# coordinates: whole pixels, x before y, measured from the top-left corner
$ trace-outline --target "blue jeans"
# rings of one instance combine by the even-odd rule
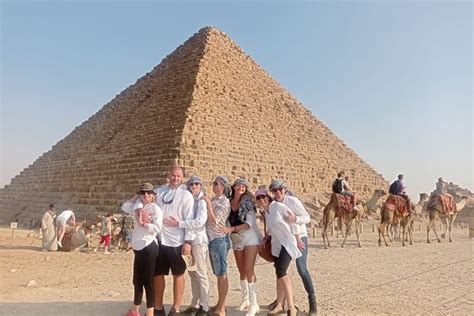
[[[230,249],[230,241],[228,235],[217,238],[212,240],[209,244],[209,252],[210,260],[213,272],[217,276],[221,276],[227,274],[227,268],[228,264],[227,263],[228,253]]]
[[[296,259],[296,264],[297,270],[302,280],[305,289],[307,293],[309,298],[315,297],[315,291],[310,273],[307,268],[307,264],[308,246],[307,237],[302,237],[301,239],[303,242],[305,246],[304,250],[301,250],[302,254],[303,255]]]

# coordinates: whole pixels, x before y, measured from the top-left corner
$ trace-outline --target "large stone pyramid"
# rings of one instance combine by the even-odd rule
[[[246,177],[255,189],[260,184],[268,184],[272,178],[284,178],[298,195],[310,198],[318,193],[330,191],[330,183],[340,169],[346,170],[356,191],[363,197],[368,197],[375,188],[386,188],[388,183],[339,139],[320,121],[246,54],[225,34],[214,28],[206,27],[196,33],[152,70],[126,89],[15,177],[10,184],[0,190],[0,225],[14,220],[39,219],[49,203],[54,201],[59,209],[71,208],[77,212],[79,217],[91,217],[106,210],[119,210],[120,203],[131,195],[141,182],[165,183],[167,167],[174,162],[184,166],[186,175],[199,174],[208,184],[215,175],[223,174],[232,179],[238,176]]]

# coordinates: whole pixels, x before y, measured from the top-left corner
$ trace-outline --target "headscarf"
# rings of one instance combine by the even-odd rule
[[[287,189],[287,187],[283,180],[279,179],[273,179],[271,182],[270,187],[269,185],[269,190],[272,191],[279,189]]]

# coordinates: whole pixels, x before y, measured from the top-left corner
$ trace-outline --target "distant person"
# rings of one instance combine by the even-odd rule
[[[153,280],[156,262],[156,258],[159,253],[158,241],[156,237],[160,232],[162,228],[162,211],[155,202],[155,194],[153,190],[153,186],[149,183],[145,183],[140,186],[138,193],[134,195],[131,199],[124,203],[122,207],[123,211],[137,218],[137,223],[134,228],[132,235],[132,246],[135,254],[133,266],[134,299],[133,306],[124,316],[140,316],[139,309],[142,302],[143,293],[143,289],[145,290],[147,310],[145,316],[153,316],[155,300],[155,293],[153,284]],[[140,209],[134,209],[134,206],[137,201],[140,201]],[[141,217],[141,224],[139,224],[138,217]]]
[[[447,192],[446,183],[443,179],[442,177],[439,177],[437,182],[436,183],[436,188],[435,192],[439,195],[444,196],[446,196],[448,201],[447,205],[450,211],[451,211],[452,208],[454,203],[453,198],[453,196]]]
[[[62,248],[62,240],[64,236],[66,230],[66,226],[69,224],[73,226],[77,223],[76,222],[75,216],[72,210],[65,210],[60,214],[56,217],[56,221],[57,231],[58,240],[57,244]]]
[[[131,215],[127,214],[123,214],[125,215],[121,216],[118,223],[120,227],[120,232],[119,239],[120,249],[124,249],[127,251],[130,249],[131,245],[132,237],[132,233],[134,226],[134,219]]]
[[[197,175],[192,175],[186,183],[186,187],[193,196],[194,202],[193,219],[179,221],[178,219],[172,216],[164,219],[164,227],[176,227],[188,229],[190,232],[191,250],[196,266],[196,271],[188,270],[191,282],[191,287],[192,297],[190,306],[182,312],[184,314],[195,313],[195,316],[201,316],[207,314],[209,310],[209,282],[207,270],[208,246],[208,237],[206,231],[206,225],[208,217],[208,212],[206,203],[204,199],[205,193],[202,187],[202,180]]]
[[[43,215],[41,221],[42,243],[42,251],[57,251],[57,240],[56,231],[54,223],[56,215],[55,204],[50,204],[47,211]]]
[[[106,216],[102,220],[100,234],[101,238],[99,242],[93,252],[97,252],[98,248],[103,244],[104,244],[104,254],[109,254],[111,237],[112,231],[112,224],[113,214],[112,212],[108,212]]]
[[[214,274],[217,278],[218,297],[217,304],[211,309],[212,315],[219,316],[226,316],[226,310],[225,310],[229,284],[227,275],[228,265],[228,255],[230,248],[230,240],[228,234],[221,232],[221,229],[225,227],[230,211],[230,202],[226,195],[230,195],[230,185],[228,179],[223,176],[217,176],[214,180],[213,187],[214,198],[210,201],[205,198],[208,208],[208,213],[207,232],[209,239],[209,255],[212,268]]]
[[[356,211],[356,203],[357,201],[355,192],[352,190],[348,182],[349,177],[345,175],[345,171],[340,171],[337,175],[337,177],[334,181],[332,185],[332,189],[334,193],[336,193],[341,194],[345,196],[349,196],[351,200],[351,204],[352,210]]]
[[[403,181],[404,180],[404,176],[403,174],[399,174],[396,180],[390,185],[389,189],[389,193],[393,195],[397,195],[403,197],[407,202],[407,209],[410,213],[411,211],[411,202],[409,197],[406,191],[406,187]]]

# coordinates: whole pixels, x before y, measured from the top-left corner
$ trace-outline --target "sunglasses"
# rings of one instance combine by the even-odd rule
[[[256,197],[256,200],[259,201],[265,198],[267,196],[265,195],[260,195]]]
[[[282,190],[281,188],[277,189],[270,190],[272,191],[270,192],[275,193],[279,191],[283,191]]]
[[[201,183],[195,182],[194,182],[189,185],[191,186],[196,186],[201,185]]]
[[[140,195],[145,195],[149,194],[150,195],[155,194],[151,191],[140,191]]]
[[[219,185],[220,183],[216,181],[214,181],[213,184],[215,186]]]

